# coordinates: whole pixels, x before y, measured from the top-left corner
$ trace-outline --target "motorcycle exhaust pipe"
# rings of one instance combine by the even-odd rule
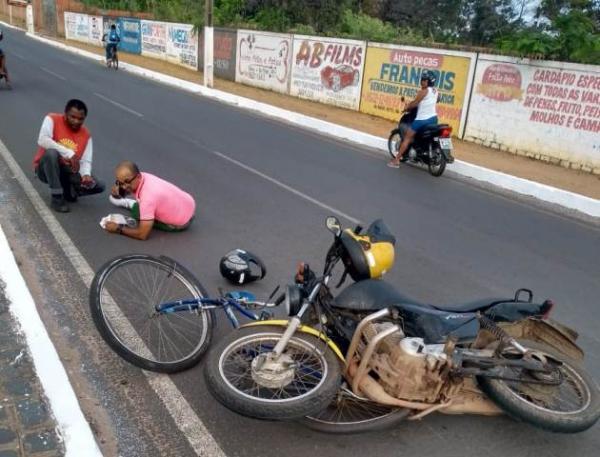
[[[358,367],[356,361],[352,360],[348,366],[348,375],[353,378],[352,387],[354,394],[358,396],[365,396],[370,400],[374,402],[390,406],[395,406],[409,409],[422,410],[426,410],[436,406],[447,406],[444,404],[431,404],[407,401],[395,398],[386,393],[381,385],[367,373],[363,374],[360,378],[356,378]]]

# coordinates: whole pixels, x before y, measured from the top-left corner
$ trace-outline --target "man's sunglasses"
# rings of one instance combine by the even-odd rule
[[[131,184],[138,176],[138,174],[127,180],[121,181],[117,180],[115,181],[115,185],[122,187],[122,186]]]

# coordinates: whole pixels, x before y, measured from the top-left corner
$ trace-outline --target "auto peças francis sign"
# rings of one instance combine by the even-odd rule
[[[349,109],[358,110],[360,102],[361,84],[366,52],[366,43],[361,41],[335,39],[294,35],[292,70],[292,77],[290,91],[291,95]]]

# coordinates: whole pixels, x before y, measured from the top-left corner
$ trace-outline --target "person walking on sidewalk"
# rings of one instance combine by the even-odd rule
[[[173,232],[182,231],[188,228],[194,217],[196,204],[192,196],[175,185],[147,172],[141,172],[136,164],[130,161],[123,161],[115,169],[116,180],[109,197],[111,203],[130,210],[132,216],[138,223],[137,227],[122,226],[112,222],[107,222],[105,228],[108,232],[121,234],[141,240],[146,240],[153,228],[164,231]]]
[[[49,185],[51,193],[51,207],[58,212],[69,212],[67,201],[75,202],[78,196],[82,196],[100,193],[104,191],[105,185],[91,175],[93,152],[93,142],[89,131],[83,124],[87,116],[88,111],[86,106],[81,100],[71,99],[66,105],[64,114],[50,113],[44,119],[38,138],[39,149],[33,160],[34,169],[37,176],[41,181]]]

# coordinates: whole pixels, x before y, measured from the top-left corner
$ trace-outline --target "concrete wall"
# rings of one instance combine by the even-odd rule
[[[560,62],[534,61],[482,54],[478,58],[473,92],[468,111],[465,139],[523,155],[573,168],[600,173],[600,67]]]

